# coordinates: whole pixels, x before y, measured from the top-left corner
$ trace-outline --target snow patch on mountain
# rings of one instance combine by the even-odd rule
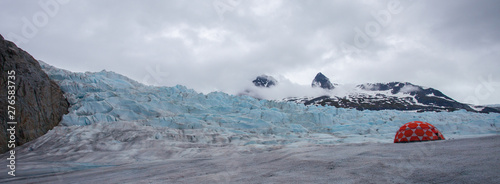
[[[420,88],[416,86],[410,85],[406,85],[400,89],[400,92],[404,93],[408,93],[420,91]]]

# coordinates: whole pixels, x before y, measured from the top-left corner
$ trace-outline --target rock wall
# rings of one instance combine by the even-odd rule
[[[69,104],[64,97],[62,92],[57,84],[49,78],[47,74],[42,70],[38,62],[30,54],[19,48],[13,43],[6,40],[0,35],[0,116],[0,154],[10,150],[7,146],[9,141],[7,129],[7,122],[12,120],[7,120],[7,81],[8,71],[14,70],[16,73],[16,102],[15,106],[16,110],[15,119],[18,123],[16,126],[16,147],[33,140],[43,135],[55,126],[59,124],[64,114],[68,113],[68,108]]]

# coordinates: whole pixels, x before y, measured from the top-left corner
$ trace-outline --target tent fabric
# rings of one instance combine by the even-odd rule
[[[443,140],[445,139],[441,132],[434,126],[432,124],[425,122],[418,121],[414,121],[405,124],[402,126],[400,128],[397,132],[395,136],[394,143],[416,142],[423,141]]]

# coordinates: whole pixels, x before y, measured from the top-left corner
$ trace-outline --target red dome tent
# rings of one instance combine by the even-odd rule
[[[394,141],[394,143],[398,143],[415,142],[424,141],[443,140],[445,139],[441,132],[435,127],[433,125],[426,122],[417,121],[413,121],[405,124],[397,131]]]

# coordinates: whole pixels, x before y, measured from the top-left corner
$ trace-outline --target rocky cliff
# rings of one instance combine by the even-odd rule
[[[68,108],[69,104],[64,97],[62,92],[57,84],[49,78],[47,74],[42,70],[39,64],[30,54],[19,48],[13,43],[6,40],[0,35],[0,103],[0,154],[9,150],[7,146],[10,139],[7,131],[8,127],[7,122],[11,121],[7,114],[8,103],[7,84],[8,71],[15,70],[15,86],[16,90],[15,103],[15,121],[17,122],[15,134],[16,138],[15,141],[17,146],[33,140],[43,135],[55,126],[58,125],[64,114],[68,113]]]

